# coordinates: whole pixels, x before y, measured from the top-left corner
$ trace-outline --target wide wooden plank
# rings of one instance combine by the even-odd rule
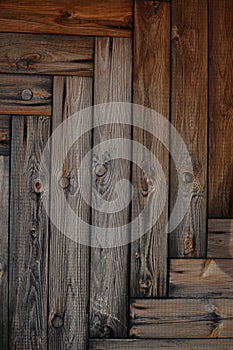
[[[225,298],[231,298],[232,294],[233,282],[232,259],[195,259],[186,260],[184,259],[172,259],[170,262],[170,273],[169,296],[174,297],[184,297],[190,298],[194,297]]]
[[[144,300],[136,299],[131,301],[131,321],[130,336],[140,338],[226,338],[233,338],[233,299],[227,299],[179,299],[155,300],[150,299]]]
[[[85,35],[100,36],[117,36],[130,37],[132,24],[132,0],[118,0],[120,1],[110,0],[106,1],[102,0],[71,0],[68,2],[65,0],[51,0],[36,2],[32,0],[22,0],[18,1],[10,0],[4,0],[0,2],[0,32],[18,32],[37,33],[60,34]]]
[[[47,348],[47,299],[48,285],[47,281],[48,253],[48,220],[42,202],[43,189],[42,184],[39,178],[39,166],[42,152],[49,136],[50,126],[50,118],[46,117],[27,116],[13,116],[12,121],[11,166],[10,215],[10,240],[9,263],[9,321],[10,349],[38,349],[43,350]]]
[[[134,41],[134,64],[133,87],[133,102],[153,109],[162,114],[165,118],[169,118],[169,82],[170,74],[169,70],[170,64],[170,3],[166,2],[158,2],[135,0]],[[148,233],[132,244],[131,255],[131,296],[166,296],[167,282],[167,240],[166,225],[168,221],[168,200],[167,200],[162,214],[157,222]],[[155,200],[157,192],[154,190],[156,186],[157,173],[156,166],[145,155],[141,170],[138,166],[133,165],[132,176],[132,181],[134,189],[132,208],[132,219],[138,216],[149,200],[152,209],[146,223],[141,220],[140,227],[141,231],[148,222],[152,222],[154,213],[153,204],[160,208],[161,202]],[[134,128],[133,133],[133,140],[139,142],[145,146],[155,155],[162,167],[168,183],[168,153],[161,143],[146,132],[145,130]],[[147,167],[150,178],[142,172]],[[161,133],[167,134],[169,130],[161,130]],[[148,125],[149,128],[153,130],[153,125]]]
[[[75,143],[64,160],[63,167],[59,169],[59,160],[63,149],[66,150],[66,142],[71,136],[68,132],[69,117],[76,112],[92,105],[92,78],[84,77],[54,77],[53,119],[53,132],[63,121],[62,134],[62,139],[52,142],[52,151],[51,156],[54,175],[57,174],[60,186],[59,191],[51,193],[51,210],[56,217],[57,226],[51,225],[50,253],[49,272],[49,348],[54,349],[88,349],[89,313],[89,247],[80,244],[76,241],[71,239],[72,233],[74,239],[81,229],[83,234],[89,235],[89,232],[84,232],[77,222],[74,223],[73,232],[67,232],[66,227],[66,222],[70,220],[68,209],[70,207],[73,209],[77,216],[90,223],[90,209],[82,199],[79,186],[78,171],[81,159],[90,148],[91,144],[91,133],[87,133],[85,136]],[[91,128],[91,114],[90,119],[86,118],[84,122],[79,116],[80,123],[77,127],[81,128],[85,126]],[[87,194],[90,193],[91,181],[86,189]],[[62,204],[61,197],[64,194],[66,198],[66,202]],[[77,130],[72,127],[74,135],[77,134]]]
[[[0,156],[0,201],[1,205],[0,216],[0,331],[0,349],[8,349],[8,274],[9,270],[8,261],[8,247],[9,249],[8,240],[8,233],[9,219],[8,212],[9,202],[8,204],[9,196],[9,157]]]
[[[35,74],[51,74],[56,75],[60,74],[86,76],[93,76],[93,58],[94,38],[90,37],[55,35],[39,35],[27,34],[5,33],[0,33],[0,73]]]
[[[2,74],[0,77],[0,114],[35,115],[51,115],[52,91],[52,77],[42,76],[33,77],[35,76],[18,75],[10,75]]]
[[[11,121],[11,117],[7,115],[0,115],[0,156],[5,155],[9,155],[10,149],[10,135]]]
[[[128,330],[128,271],[129,245],[124,245],[120,247],[106,248],[92,248],[91,253],[91,298],[90,333],[92,337],[126,337]],[[95,53],[94,104],[113,102],[131,102],[131,74],[132,66],[131,61],[132,49],[131,40],[123,38],[96,38]],[[93,154],[93,197],[92,208],[94,203],[99,210],[92,210],[92,225],[102,227],[103,232],[108,233],[108,228],[115,228],[118,235],[123,231],[122,226],[128,223],[130,214],[128,206],[123,210],[111,213],[101,212],[103,206],[102,201],[112,201],[117,200],[118,206],[123,200],[122,195],[127,197],[130,193],[128,186],[123,194],[117,193],[115,186],[122,179],[130,179],[130,163],[121,159],[114,159],[114,149],[109,145],[97,148]],[[114,114],[110,108],[106,114],[106,125],[95,127],[93,137],[93,147],[107,140],[117,138],[122,139],[118,142],[123,145],[123,139],[131,137],[131,127],[124,124],[124,107],[117,113],[122,117],[121,124],[114,125]],[[101,110],[94,108],[94,118],[98,120]],[[129,147],[124,145],[125,154],[129,153]],[[94,192],[98,193],[99,197],[94,196]],[[109,242],[111,242],[111,234],[109,233]]]
[[[208,249],[207,254],[208,258],[233,258],[233,220],[229,219],[208,219]]]
[[[233,28],[232,24],[233,20],[233,9],[231,0],[214,0],[209,3],[209,65],[209,114],[210,118],[209,123],[210,134],[209,161],[209,195],[208,200],[209,216],[213,218],[233,218],[233,166],[233,140],[232,136],[233,128]]]
[[[183,220],[180,224],[169,236],[169,257],[205,257],[206,251],[206,210],[207,170],[207,147],[208,95],[208,0],[201,1],[193,0],[189,1],[189,7],[186,0],[173,0],[172,5],[172,83],[171,108],[171,121],[185,142],[191,158],[193,168],[182,172],[179,168],[179,175],[177,175],[176,165],[171,161],[170,181],[170,205],[172,210],[177,198],[177,193],[178,183],[181,183],[184,198],[190,197],[190,203],[189,208]],[[176,153],[180,155],[180,160],[183,155],[178,144],[171,138],[171,148],[176,148]],[[187,161],[184,157],[181,162],[186,166]]]

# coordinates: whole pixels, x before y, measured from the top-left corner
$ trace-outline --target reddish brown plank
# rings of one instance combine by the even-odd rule
[[[11,121],[11,117],[7,115],[0,115],[0,156],[3,155],[9,155],[10,149],[10,135]]]
[[[233,258],[233,220],[229,219],[208,219],[208,249],[207,254],[208,258]]]

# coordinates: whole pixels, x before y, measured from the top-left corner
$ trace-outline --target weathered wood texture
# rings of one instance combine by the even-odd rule
[[[233,220],[227,219],[208,219],[208,247],[207,254],[208,258],[233,258]]]
[[[91,298],[90,302],[91,308],[90,323],[91,337],[126,337],[128,332],[128,273],[129,245],[125,246],[107,249],[105,248],[92,248],[91,253]],[[131,82],[132,66],[131,62],[132,50],[131,40],[126,38],[96,38],[95,53],[94,104],[113,102],[131,102]],[[100,199],[92,196],[93,201],[99,210],[92,210],[92,225],[103,227],[103,231],[108,232],[108,227],[113,227],[117,229],[119,234],[122,230],[121,226],[128,223],[130,215],[128,207],[124,210],[111,214],[101,212],[102,204],[102,200],[110,202],[116,200],[119,206],[124,198],[119,198],[122,194],[117,193],[116,189],[116,185],[121,179],[126,179],[130,180],[130,163],[121,159],[114,159],[114,149],[110,145],[109,148],[103,147],[96,150],[93,154],[93,190],[98,192]],[[111,113],[111,107],[106,114],[106,125],[94,128],[93,141],[93,147],[109,139],[119,138],[130,138],[131,134],[131,126],[124,126],[124,109],[119,111],[122,115],[122,124],[114,125],[114,113]],[[94,109],[94,119],[99,117],[97,109]],[[123,195],[126,196],[131,192],[129,187]],[[104,171],[99,170],[100,166]],[[129,149],[125,149],[126,154]]]
[[[183,197],[189,196],[190,202],[189,208],[182,222],[169,236],[169,253],[170,257],[205,257],[206,251],[206,210],[207,170],[207,147],[208,99],[208,4],[208,0],[205,0],[200,3],[198,0],[190,0],[188,6],[186,0],[172,0],[172,7],[172,79],[171,102],[171,121],[185,142],[192,161],[193,169],[183,172],[182,169],[176,169],[175,163],[171,161],[170,182],[170,205],[172,210],[177,198],[177,193],[178,183],[182,184]],[[183,157],[179,144],[175,144],[171,137],[171,147],[176,150],[176,153]],[[183,158],[182,163],[186,167],[185,160]]]
[[[48,285],[47,281],[48,253],[48,220],[40,198],[43,194],[43,188],[38,179],[39,165],[43,149],[48,139],[50,127],[50,118],[46,117],[27,116],[13,116],[12,121],[11,166],[10,213],[9,270],[9,349],[35,349],[42,350],[46,349],[47,343],[47,299]]]
[[[209,139],[209,199],[208,197],[209,216],[213,218],[233,218],[233,212],[233,140],[232,136],[233,122],[233,28],[232,24],[233,20],[232,0],[214,0],[209,2],[209,45],[210,49],[209,54],[209,97],[209,128],[210,132]]]
[[[9,157],[0,156],[0,201],[1,205],[0,216],[0,349],[8,349],[8,274],[9,270],[8,259],[8,248],[9,250],[8,241],[8,222],[9,218],[8,213],[9,202],[8,204],[9,196]]]
[[[11,121],[11,117],[7,115],[0,115],[0,156],[5,155],[9,155],[10,147],[10,135]]]
[[[233,259],[215,259],[217,260],[209,259],[205,260],[201,259],[192,259],[188,260],[182,259],[172,259],[170,262],[170,273],[169,296],[174,297],[179,297],[190,298],[194,297],[211,298],[231,298],[232,296],[233,280],[232,265]]]
[[[27,34],[5,33],[0,33],[0,73],[35,74],[53,74],[58,75],[64,74],[68,75],[93,76],[93,58],[94,38],[90,37],[69,36],[61,35],[37,35]]]
[[[162,114],[165,118],[169,118],[169,81],[170,75],[169,70],[170,54],[169,50],[170,46],[170,4],[167,2],[158,2],[135,0],[135,7],[134,34],[134,62],[133,85],[133,102],[153,109]],[[158,296],[156,297],[166,296],[167,282],[167,240],[166,227],[168,216],[168,200],[166,202],[163,212],[156,224],[150,230],[147,234],[132,244],[131,255],[131,296]],[[151,204],[151,210],[150,217],[145,220],[153,221],[153,205],[161,206],[158,200],[154,205],[156,194],[156,183],[157,173],[156,167],[147,156],[141,169],[137,166],[133,164],[132,177],[132,182],[134,189],[134,193],[132,207],[132,220],[143,210],[148,200]],[[133,132],[133,140],[143,144],[156,156],[162,167],[168,183],[168,153],[158,140],[154,138],[145,131],[134,127]],[[146,176],[142,170],[148,167],[148,173]],[[140,226],[141,231],[146,223],[141,221]],[[168,129],[160,132],[168,133]]]
[[[117,36],[130,37],[132,24],[132,0],[118,0],[120,1],[110,0],[106,1],[102,0],[69,0],[69,3],[65,0],[51,0],[36,2],[32,0],[22,0],[18,1],[10,0],[0,2],[0,32],[18,32],[37,33],[60,34],[85,35],[98,36]]]
[[[0,76],[0,114],[35,115],[51,115],[52,93],[52,77],[40,76],[38,77],[22,75],[8,75],[4,74]]]
[[[89,247],[84,246],[69,238],[72,233],[66,231],[67,237],[63,234],[66,221],[70,220],[67,210],[69,206],[85,221],[90,223],[90,210],[86,204],[81,201],[81,196],[79,187],[78,170],[81,159],[90,148],[91,144],[91,134],[86,134],[82,139],[78,140],[70,150],[63,164],[63,168],[58,168],[57,162],[61,154],[61,150],[66,148],[66,141],[72,135],[69,135],[66,127],[69,121],[69,117],[78,111],[92,105],[92,78],[68,77],[54,77],[53,124],[53,132],[63,121],[63,139],[57,143],[52,142],[52,154],[54,170],[60,184],[60,192],[58,192],[57,197],[53,198],[51,192],[51,210],[55,211],[59,225],[56,227],[52,224],[51,226],[49,277],[49,347],[52,349],[88,349],[89,315]],[[79,129],[87,122],[89,127],[91,127],[91,118],[84,121],[80,119]],[[73,236],[81,230],[77,222],[73,226],[74,231]],[[62,190],[66,198],[66,204],[63,206],[61,200]],[[86,191],[91,188],[91,180],[89,186]],[[72,131],[77,134],[77,129]]]

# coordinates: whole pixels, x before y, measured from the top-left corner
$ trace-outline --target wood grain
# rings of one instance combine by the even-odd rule
[[[128,269],[129,249],[128,244],[124,246],[115,248],[92,248],[91,253],[91,297],[90,304],[91,308],[90,323],[90,333],[92,337],[126,337],[128,330]],[[131,71],[132,67],[131,60],[131,40],[122,38],[96,38],[95,49],[95,69],[94,92],[94,104],[113,102],[131,102]],[[123,195],[116,192],[116,185],[121,179],[126,179],[130,180],[130,163],[121,159],[114,159],[114,148],[102,146],[93,153],[93,194],[95,190],[100,195],[99,199],[92,196],[93,203],[97,204],[98,211],[93,209],[92,214],[92,225],[102,227],[104,232],[108,233],[108,227],[112,227],[116,228],[119,234],[124,230],[120,227],[129,222],[129,208],[110,214],[101,211],[102,206],[102,200],[110,202],[116,200],[120,206],[122,199],[118,197]],[[124,125],[124,108],[119,110],[119,115],[122,116],[122,124],[114,124],[114,114],[110,108],[106,114],[106,125],[94,128],[93,141],[93,147],[109,139],[120,138],[130,138],[131,134],[131,130],[130,126]],[[100,111],[94,108],[94,118],[98,118]],[[130,188],[127,187],[123,196],[127,196],[130,192]],[[99,166],[105,169],[102,175],[98,170]],[[125,152],[131,151],[125,145]],[[113,238],[109,235],[109,241]]]
[[[0,33],[0,73],[35,74],[71,75],[86,76],[93,76],[93,58],[94,38],[90,37],[71,36],[59,35],[39,35],[27,34],[5,33]]]
[[[205,257],[206,251],[206,214],[207,166],[207,131],[208,113],[207,111],[208,103],[208,0],[202,1],[201,6],[199,0],[190,0],[188,8],[186,0],[173,0],[172,5],[172,83],[171,108],[171,121],[183,139],[187,147],[193,165],[193,169],[187,169],[187,161],[180,150],[180,145],[175,143],[171,136],[171,145],[172,149],[176,149],[176,153],[180,156],[179,163],[184,165],[187,170],[177,169],[175,163],[171,161],[170,180],[170,212],[176,203],[178,183],[181,184],[184,198],[190,198],[190,203],[189,208],[183,220],[180,224],[169,236],[169,257]]]
[[[52,91],[52,77],[40,76],[36,77],[32,76],[20,75],[8,75],[4,74],[0,76],[0,114],[35,115],[51,115]]]
[[[53,123],[53,132],[64,121],[62,138],[58,144],[52,143],[52,151],[51,155],[55,174],[58,174],[58,180],[61,186],[58,193],[55,197],[51,191],[51,208],[57,216],[58,226],[51,225],[49,276],[49,347],[52,349],[88,349],[89,315],[89,247],[84,246],[69,238],[71,233],[66,231],[67,236],[63,233],[65,229],[65,224],[70,218],[67,210],[69,206],[75,211],[75,213],[85,221],[90,223],[90,209],[82,200],[79,185],[78,171],[81,159],[90,148],[91,138],[91,133],[87,134],[73,145],[63,163],[63,168],[58,168],[58,160],[61,155],[61,149],[66,147],[67,138],[71,136],[67,133],[67,126],[69,122],[69,117],[78,111],[92,105],[92,78],[84,77],[54,77]],[[84,121],[80,119],[80,123],[77,127],[83,127],[88,122],[87,126],[91,127],[91,118]],[[76,221],[74,224],[74,237],[82,229]],[[67,201],[65,205],[62,205],[61,198],[63,190]],[[91,180],[86,191],[91,188]],[[81,232],[88,235],[91,232]],[[72,132],[77,133],[75,129]]]
[[[233,151],[232,153],[233,143],[232,135],[233,127],[233,28],[232,24],[233,18],[232,0],[212,0],[209,5],[209,83],[209,119],[209,128],[210,132],[209,139],[209,196],[208,200],[209,216],[213,218],[233,218]]]
[[[5,155],[5,156],[9,155],[10,149],[10,135],[11,121],[11,117],[7,115],[0,115],[0,156]]]
[[[70,0],[67,4],[67,0],[52,0],[42,1],[38,3],[32,0],[22,0],[18,1],[10,0],[9,1],[3,0],[0,4],[0,32],[19,32],[36,33],[59,34],[64,34],[96,36],[117,36],[130,37],[132,25],[132,0],[118,0],[120,1],[110,0],[106,1],[102,0]]]
[[[160,2],[135,0],[134,41],[134,63],[133,86],[133,102],[153,109],[162,114],[165,118],[169,118],[169,86],[170,74],[169,70],[170,64],[170,4],[167,2]],[[137,297],[142,296],[155,296],[159,297],[166,296],[167,280],[167,241],[166,226],[168,219],[168,202],[167,200],[163,212],[157,222],[148,233],[132,244],[131,255],[131,296]],[[141,168],[148,168],[148,175],[145,175],[141,169],[133,164],[132,177],[132,181],[134,189],[134,193],[132,207],[132,219],[138,216],[145,206],[148,200],[151,204],[151,212],[148,220],[152,223],[154,211],[153,205],[161,206],[160,202],[155,200],[157,191],[153,190],[156,186],[157,173],[156,172],[156,165],[152,164],[151,159],[145,158]],[[133,128],[133,140],[137,141],[145,146],[155,155],[162,167],[168,184],[168,153],[158,140],[154,139],[146,131]],[[145,223],[141,222],[140,229],[143,230]],[[168,134],[168,130],[161,130],[161,133]],[[152,129],[157,126],[147,125]]]
[[[9,271],[8,260],[8,251],[9,247],[8,240],[8,231],[9,219],[8,215],[9,199],[9,157],[0,156],[0,201],[1,205],[0,218],[0,331],[0,349],[8,349],[8,275]]]
[[[172,259],[170,262],[170,273],[169,296],[174,297],[193,298],[191,297],[214,298],[231,298],[232,296],[233,281],[232,264],[232,259],[209,259],[205,260],[201,259],[192,259],[188,260],[184,259]]]
[[[233,220],[227,219],[208,219],[208,257],[211,258],[233,258]]]
[[[39,193],[36,187],[38,183],[39,167],[42,152],[49,136],[50,126],[50,118],[46,117],[27,116],[13,116],[12,121],[11,167],[10,216],[10,241],[9,264],[9,321],[10,349],[46,349],[47,343],[47,299],[48,285],[47,281],[48,265],[48,220],[41,199],[43,192],[43,186]]]

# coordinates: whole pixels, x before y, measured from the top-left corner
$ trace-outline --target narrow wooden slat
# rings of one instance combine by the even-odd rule
[[[66,125],[64,125],[63,132],[63,136],[61,140],[57,140],[58,144],[52,143],[52,157],[55,171],[62,176],[58,183],[61,183],[60,193],[51,203],[51,208],[56,212],[58,224],[57,227],[51,225],[50,255],[49,274],[49,310],[50,314],[49,319],[49,348],[54,349],[88,349],[89,314],[88,310],[89,296],[89,247],[84,246],[68,238],[71,233],[66,231],[68,237],[62,233],[65,228],[65,223],[70,220],[67,208],[70,206],[75,213],[85,221],[90,223],[90,210],[86,204],[82,200],[79,188],[78,172],[80,161],[87,151],[89,151],[91,144],[91,133],[87,134],[82,138],[76,142],[69,152],[62,169],[57,168],[57,162],[61,153],[58,149],[65,147],[67,139],[71,136],[67,133]],[[84,77],[54,77],[54,84],[53,117],[53,132],[63,121],[67,122],[70,116],[86,107],[92,106],[92,78]],[[62,191],[65,192],[67,202],[63,207],[61,200]],[[78,233],[81,229],[76,222],[73,227],[74,233]],[[84,126],[85,122],[80,119],[80,128]],[[87,119],[87,125],[91,128],[90,120]],[[90,191],[91,185],[91,181],[86,191]],[[72,131],[77,134],[77,129]]]
[[[0,75],[0,114],[35,115],[51,115],[51,103],[52,77],[40,76],[39,77],[18,75],[4,75]]]
[[[158,2],[135,0],[134,41],[134,60],[133,93],[133,102],[153,109],[162,114],[165,118],[169,118],[169,81],[170,75],[169,71],[170,61],[169,45],[170,37],[170,3],[166,2]],[[166,296],[167,278],[167,241],[166,226],[168,219],[168,200],[166,203],[163,212],[156,224],[147,234],[132,244],[131,255],[131,296],[137,297],[142,296]],[[132,207],[132,219],[138,216],[147,201],[151,200],[151,204],[156,196],[156,191],[150,191],[148,183],[152,183],[151,188],[153,189],[156,182],[157,174],[150,159],[144,158],[144,167],[148,168],[151,175],[149,180],[136,165],[133,165],[132,176],[132,181],[134,189],[134,193]],[[160,143],[145,131],[140,129],[134,128],[133,133],[133,139],[147,147],[157,158],[162,167],[168,183],[168,153]],[[152,221],[153,215],[153,209],[151,215],[147,220]],[[141,222],[140,226],[142,230],[146,223]],[[160,132],[168,133],[168,129]],[[149,124],[148,128],[153,128]],[[160,206],[159,202],[155,205]]]
[[[8,349],[8,268],[9,270],[8,261],[8,210],[9,202],[8,204],[9,192],[9,157],[0,156],[0,201],[1,205],[0,218],[0,331],[0,349]]]
[[[57,75],[61,74],[85,76],[89,76],[93,75],[93,50],[94,38],[90,37],[67,36],[61,35],[37,35],[27,34],[5,33],[0,33],[0,73],[35,74],[53,74]]]
[[[233,212],[233,140],[232,136],[233,126],[233,28],[232,24],[233,18],[233,9],[231,0],[214,0],[209,2],[209,45],[210,49],[209,56],[209,97],[209,114],[210,118],[209,125],[210,132],[209,165],[209,195],[208,200],[209,216],[215,218],[233,218]]]
[[[5,155],[5,156],[9,155],[10,147],[10,133],[11,121],[11,117],[7,115],[0,115],[0,156]]]
[[[186,0],[174,0],[172,3],[172,85],[171,108],[171,121],[178,131],[186,144],[188,150],[191,157],[193,168],[189,172],[185,171],[182,176],[177,176],[177,170],[174,162],[171,162],[171,170],[170,174],[171,186],[170,204],[172,209],[176,201],[178,182],[181,182],[184,197],[190,197],[190,206],[182,222],[169,236],[169,257],[205,257],[206,251],[206,201],[207,179],[207,123],[208,117],[207,113],[208,95],[208,0],[205,0],[200,3],[198,0],[191,0],[188,7]],[[183,157],[179,144],[174,144],[171,138],[171,147],[176,149],[176,153]],[[185,165],[185,158],[183,162]]]
[[[227,219],[208,219],[208,250],[207,252],[208,258],[233,258],[233,220]]]
[[[0,31],[5,32],[18,32],[37,33],[60,34],[103,36],[117,36],[130,37],[132,24],[132,0],[118,0],[120,1],[110,0],[106,1],[102,0],[70,0],[67,4],[67,0],[50,0],[38,2],[31,0],[22,0],[18,1],[10,0],[3,0],[0,4]]]
[[[170,263],[170,287],[169,296],[174,297],[191,297],[228,298],[232,298],[233,278],[232,266],[233,260],[231,259],[209,259],[205,260],[201,259],[194,260],[194,259],[187,260],[183,259],[172,259]]]
[[[13,116],[12,121],[11,174],[10,207],[10,240],[9,263],[9,321],[10,349],[46,349],[47,343],[47,296],[48,286],[47,282],[48,240],[48,220],[41,199],[43,192],[43,188],[38,177],[41,154],[49,136],[50,124],[50,118],[46,117],[27,116]]]
[[[92,337],[126,337],[128,330],[128,268],[129,246],[123,246],[109,249],[103,248],[92,248],[91,253],[91,298],[90,333]],[[122,38],[97,38],[95,46],[95,69],[94,92],[94,104],[112,102],[131,102],[131,40]],[[111,147],[101,147],[94,153],[93,184],[93,192],[97,191],[100,196],[100,200],[97,199],[97,207],[101,209],[101,200],[110,201],[116,200],[120,203],[121,198],[118,198],[115,188],[116,183],[123,179],[130,179],[130,166],[129,162],[119,159],[112,160],[113,155]],[[131,130],[130,126],[124,125],[124,119],[120,125],[113,125],[114,121],[111,114],[106,113],[106,125],[94,128],[93,142],[93,146],[112,138],[130,138],[131,134]],[[93,210],[92,215],[92,225],[103,227],[103,231],[107,233],[109,227],[114,227],[119,233],[122,232],[121,226],[128,223],[129,219],[129,210],[127,206],[125,210],[111,214]],[[100,174],[95,166],[100,166],[105,169],[104,173]],[[94,118],[98,118],[98,112],[94,109]],[[127,154],[127,145],[125,151]]]

